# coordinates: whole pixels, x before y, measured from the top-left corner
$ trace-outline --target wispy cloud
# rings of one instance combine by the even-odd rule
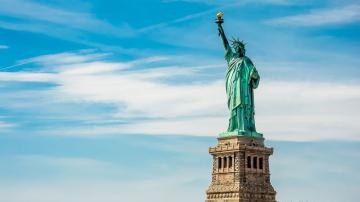
[[[81,125],[61,128],[59,133],[44,128],[42,134],[91,136],[125,134],[202,135],[213,135],[226,129],[227,121],[226,97],[223,80],[213,79],[205,81],[196,81],[207,69],[203,67],[184,68],[167,66],[154,68],[139,69],[139,67],[151,64],[156,66],[157,62],[163,62],[168,57],[156,57],[125,62],[108,62],[105,58],[96,59],[101,53],[76,52],[36,57],[36,61],[43,66],[40,72],[4,72],[0,74],[0,79],[8,81],[37,81],[53,83],[57,85],[46,92],[49,99],[54,99],[58,103],[87,103],[110,104],[116,107],[116,111],[111,113],[106,119],[118,120],[103,126],[101,119],[98,125],[95,121],[85,127]],[[337,139],[339,133],[351,139],[358,139],[357,132],[360,128],[355,124],[358,118],[356,114],[360,113],[355,103],[360,101],[360,86],[356,84],[298,81],[280,81],[276,82],[264,81],[256,91],[256,117],[258,129],[271,139],[298,140]],[[171,82],[174,80],[187,78],[190,82],[184,83]],[[94,55],[94,59],[87,59],[90,54]],[[66,64],[59,64],[59,61],[66,61]],[[52,73],[42,72],[51,69]],[[338,109],[339,104],[345,108]],[[348,128],[345,133],[342,128]]]
[[[237,6],[241,3],[237,2],[237,3],[232,2],[234,3],[223,6],[220,6],[215,8],[209,9],[205,11],[194,13],[178,18],[170,21],[159,23],[152,25],[147,26],[136,30],[136,32],[140,33],[158,29],[170,26],[178,23],[187,21],[192,20],[192,19],[201,17],[210,13],[214,13],[214,14],[220,10],[222,10],[231,7]]]
[[[15,81],[34,82],[53,82],[56,77],[56,75],[55,74],[47,73],[38,73],[20,72],[15,73],[5,72],[0,72],[0,81]]]
[[[231,4],[235,3],[244,5],[245,4],[269,4],[282,5],[286,5],[292,3],[288,0],[244,0],[240,2],[237,0],[225,0],[221,1],[207,0],[162,0],[165,2],[175,2],[180,1],[192,3],[201,3],[213,5],[218,5]]]
[[[267,138],[279,140],[303,140],[340,139],[346,137],[350,139],[359,139],[357,132],[359,128],[355,123],[360,120],[356,114],[360,112],[355,103],[360,102],[359,85],[351,85],[324,83],[302,82],[263,82],[261,87],[256,93],[257,104],[256,113],[258,131],[263,132]],[[208,87],[213,92],[208,94],[199,90],[199,94],[193,93],[194,105],[181,102],[186,98],[179,96],[180,101],[174,100],[172,104],[179,110],[169,108],[167,101],[175,95],[163,94],[169,97],[156,100],[148,100],[140,94],[136,96],[140,101],[125,98],[129,96],[135,96],[131,89],[126,93],[121,93],[122,97],[108,96],[106,100],[104,94],[92,95],[86,98],[98,102],[98,98],[102,98],[102,102],[110,101],[116,104],[116,100],[134,108],[118,112],[117,116],[137,116],[130,111],[135,111],[142,115],[159,117],[154,120],[138,120],[132,123],[106,126],[93,126],[89,128],[64,128],[61,135],[70,135],[91,136],[125,134],[196,135],[205,136],[214,135],[226,129],[227,119],[222,82]],[[173,87],[174,93],[184,96],[186,89]],[[204,102],[197,104],[197,100],[204,96]],[[340,103],[347,107],[341,109],[337,108]],[[165,90],[159,85],[157,91]],[[44,133],[57,135],[53,132],[48,131]],[[194,85],[195,90],[201,87]],[[150,94],[155,91],[148,89]],[[342,132],[341,138],[337,135]],[[346,133],[342,128],[347,128]],[[212,117],[206,114],[213,114]]]
[[[56,54],[43,55],[26,59],[22,60],[21,59],[18,63],[26,64],[31,63],[36,63],[40,64],[44,66],[49,65],[56,65],[73,64],[86,62],[90,62],[95,60],[99,60],[110,55],[107,53],[97,53],[96,50],[86,49],[82,50],[73,52],[67,52]]]
[[[89,154],[92,157],[80,157],[70,156],[66,157],[46,155],[34,155],[8,156],[5,158],[0,158],[2,168],[13,168],[13,173],[21,175],[21,178],[13,177],[10,183],[3,179],[0,184],[0,193],[3,199],[7,201],[14,201],[43,202],[51,200],[61,202],[65,201],[76,202],[97,202],[105,199],[110,202],[115,201],[143,201],[145,198],[153,200],[161,198],[164,201],[196,201],[204,196],[195,194],[205,188],[196,185],[200,182],[208,180],[199,167],[194,167],[194,164],[203,167],[198,161],[192,164],[193,168],[184,165],[190,165],[188,160],[183,158],[183,153],[177,152],[182,155],[174,157],[169,161],[163,161],[165,158],[159,158],[159,152],[166,153],[157,147],[155,155],[147,154],[152,160],[148,161],[138,155],[143,155],[145,150],[131,150],[133,153],[132,158],[137,158],[138,161],[129,162],[128,155],[118,155],[114,158],[105,151],[106,156]],[[173,200],[171,199],[175,193],[181,192],[194,194],[185,194]],[[123,153],[122,147],[115,147],[113,151]],[[176,162],[182,164],[174,168],[169,162]],[[13,166],[5,165],[2,163],[9,163]],[[145,167],[148,172],[142,172]],[[186,176],[179,179],[181,175]],[[7,173],[0,173],[2,176]],[[159,170],[165,171],[167,172],[159,172]],[[34,180],[35,175],[36,183]]]
[[[1,45],[0,43],[0,49],[8,49],[10,47],[6,45]]]
[[[287,5],[292,4],[287,0],[266,0],[246,1],[230,0],[222,1],[200,0],[166,0],[163,2],[169,3],[178,1],[182,1],[192,3],[203,3],[207,4],[216,5],[216,7],[200,12],[193,13],[173,20],[152,25],[147,26],[136,30],[137,33],[147,32],[153,30],[171,26],[172,25],[202,17],[209,14],[213,13],[215,19],[215,14],[220,11],[223,11],[229,9],[234,8],[248,4],[270,4],[283,5]]]
[[[147,200],[174,201],[174,202],[193,201],[198,201],[204,198],[204,194],[198,194],[203,192],[204,187],[194,185],[200,180],[202,184],[206,180],[194,175],[188,175],[193,172],[179,174],[178,172],[172,176],[168,176],[164,177],[160,176],[153,177],[152,179],[132,180],[133,181],[119,179],[118,181],[113,180],[81,181],[70,180],[57,182],[21,183],[12,183],[13,186],[6,185],[2,182],[0,193],[3,199],[10,202],[44,202],[48,201],[59,202],[96,202],[105,200],[109,202],[128,201],[135,202]],[[89,180],[93,178],[93,176],[89,176]],[[174,195],[180,195],[178,196],[174,198]]]
[[[59,8],[52,7],[48,5],[41,3],[31,1],[15,0],[1,0],[1,4],[0,13],[4,16],[20,19],[26,22],[33,23],[34,21],[36,26],[36,21],[54,24],[72,28],[75,29],[93,32],[105,34],[124,35],[130,34],[130,29],[127,27],[116,27],[105,21],[97,19],[95,16],[90,13],[86,12],[78,12],[66,10]]]
[[[10,30],[38,33],[63,40],[85,45],[89,47],[95,47],[104,50],[110,50],[123,53],[124,52],[132,51],[121,47],[119,45],[115,46],[101,42],[96,41],[94,38],[88,36],[101,36],[112,37],[116,39],[129,37],[134,35],[134,31],[126,22],[115,25],[109,22],[104,19],[100,19],[94,14],[85,9],[78,7],[75,9],[62,8],[59,6],[55,6],[48,3],[35,1],[13,0],[0,0],[1,7],[0,10],[0,22],[0,28]]]
[[[12,123],[6,122],[0,120],[0,131],[3,130],[7,130],[15,127],[16,125]]]
[[[111,163],[97,160],[89,158],[79,157],[59,157],[40,155],[23,155],[21,156],[16,156],[15,159],[20,162],[24,164],[30,165],[32,164],[36,167],[40,166],[49,167],[55,167],[59,168],[63,171],[66,169],[70,169],[76,171],[81,171],[81,169],[85,167],[89,168],[94,171],[104,170],[107,169],[107,170],[111,169]]]
[[[210,145],[216,143],[215,138],[174,137],[172,138],[139,136],[141,137],[116,138],[97,141],[82,140],[78,142],[71,138],[48,138],[41,137],[40,144],[30,145],[25,149],[15,150],[6,146],[3,150],[19,153],[33,151],[39,155],[2,155],[0,159],[1,176],[0,189],[0,194],[3,200],[11,202],[45,202],[49,201],[60,202],[98,202],[106,199],[107,202],[120,201],[135,202],[147,200],[152,201],[159,201],[191,202],[202,201],[205,196],[204,191],[210,182],[210,168],[211,158],[205,149]],[[266,145],[274,147],[274,154],[271,158],[272,183],[277,190],[281,190],[277,195],[277,199],[283,201],[319,201],[336,202],[344,200],[351,202],[356,202],[359,187],[358,183],[360,176],[352,174],[357,172],[360,166],[360,162],[352,160],[359,158],[359,142],[332,141],[312,142],[300,142],[268,141]],[[42,150],[50,145],[56,145],[56,149]],[[58,153],[65,148],[66,152]],[[43,154],[47,152],[57,155]],[[180,195],[174,199],[174,195]]]
[[[304,26],[314,26],[335,25],[353,23],[360,21],[360,5],[354,4],[338,8],[338,7],[323,9],[319,9],[313,10],[307,13],[290,16],[282,17],[269,20],[267,23],[274,25],[281,25]]]

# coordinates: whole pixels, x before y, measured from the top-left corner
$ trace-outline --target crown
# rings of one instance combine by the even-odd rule
[[[243,42],[245,41],[240,40],[237,38],[232,38],[234,39],[230,40],[232,44],[233,47],[240,46],[243,48],[245,48],[246,43]]]

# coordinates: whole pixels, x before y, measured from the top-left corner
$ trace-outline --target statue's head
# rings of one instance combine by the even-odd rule
[[[245,54],[245,46],[244,42],[239,40],[240,39],[233,39],[232,42],[232,46],[237,54],[238,52],[240,56],[244,56]]]

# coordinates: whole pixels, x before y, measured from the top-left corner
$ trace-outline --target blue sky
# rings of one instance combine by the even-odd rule
[[[0,197],[0,201],[76,201],[161,201],[201,201],[210,179],[210,157],[207,153],[207,147],[216,144],[216,135],[226,129],[227,115],[224,80],[226,66],[214,19],[218,10],[225,12],[224,27],[228,37],[238,37],[247,43],[247,54],[254,62],[261,76],[260,86],[255,93],[257,129],[265,135],[269,145],[275,147],[275,154],[272,160],[272,181],[278,192],[278,201],[357,201],[359,160],[360,82],[360,59],[360,5],[358,1],[302,1],[270,0],[240,1],[230,0],[216,1],[206,0],[112,1],[48,0],[0,0]]]

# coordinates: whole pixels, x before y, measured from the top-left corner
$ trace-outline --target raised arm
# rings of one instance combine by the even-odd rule
[[[225,34],[222,26],[221,23],[217,23],[218,25],[219,36],[221,37],[223,44],[224,47],[226,52],[230,51],[231,53],[231,48]]]
[[[232,50],[227,39],[224,31],[222,25],[223,21],[222,17],[223,15],[224,14],[220,12],[220,13],[217,14],[217,18],[216,22],[218,26],[219,36],[221,37],[223,44],[226,54],[226,55],[230,55],[228,54],[232,53]]]

